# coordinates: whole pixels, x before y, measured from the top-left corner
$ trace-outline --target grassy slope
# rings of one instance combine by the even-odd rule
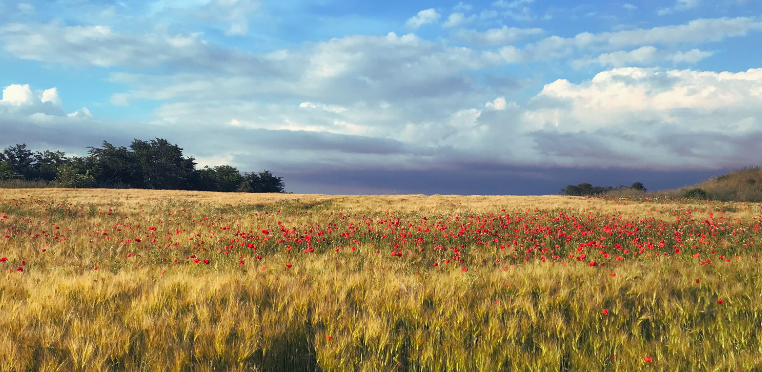
[[[370,371],[623,370],[760,370],[762,366],[762,276],[760,272],[760,204],[620,201],[570,197],[340,196],[222,194],[132,190],[4,190],[0,198],[0,238],[0,256],[9,258],[0,267],[9,269],[0,283],[0,370],[179,370],[363,370]],[[279,226],[295,230],[300,242],[275,243]],[[319,230],[333,241],[313,240],[314,253],[305,253],[305,235],[317,236]],[[211,262],[194,264],[192,255]],[[256,242],[257,251],[239,244]],[[261,229],[270,230],[265,242]]]
[[[762,169],[756,167],[741,170],[708,180],[694,186],[702,189],[706,191],[712,199],[729,201],[762,202]]]

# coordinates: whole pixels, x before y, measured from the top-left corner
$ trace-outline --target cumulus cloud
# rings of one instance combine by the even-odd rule
[[[32,90],[28,84],[13,84],[4,88],[2,94],[2,100],[0,100],[0,114],[5,114],[19,116],[27,116],[37,114],[51,116],[64,116],[65,114],[62,108],[62,103],[56,88],[52,88],[42,91]]]
[[[58,95],[57,88],[54,87],[43,91],[41,99],[41,102],[50,102],[55,105],[57,106],[61,106],[62,105],[62,101]]]
[[[22,85],[17,84],[13,84],[3,89],[3,98],[1,102],[2,104],[18,106],[25,104],[30,104],[33,100],[33,96],[30,88],[28,84]]]
[[[630,11],[636,10],[637,8],[637,6],[627,3],[626,2],[623,6],[624,9]]]
[[[425,10],[420,11],[414,16],[407,20],[406,26],[413,29],[416,29],[426,24],[434,23],[440,19],[440,15],[434,8],[430,8]]]

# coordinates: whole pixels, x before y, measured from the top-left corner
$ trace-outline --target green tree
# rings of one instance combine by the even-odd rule
[[[140,169],[143,187],[151,189],[187,189],[190,185],[195,168],[195,160],[192,156],[187,158],[183,156],[182,149],[176,145],[171,144],[165,139],[157,138],[150,141],[134,140],[130,147]]]
[[[647,190],[644,185],[640,182],[636,182],[630,187],[633,189],[643,191],[647,191]]]
[[[37,179],[37,172],[35,168],[35,159],[33,151],[28,150],[26,144],[17,144],[15,145],[4,149],[3,154],[4,161],[8,163],[13,172],[22,178],[28,180],[32,180]]]
[[[101,148],[90,147],[88,152],[90,157],[89,161],[83,161],[83,164],[88,167],[89,173],[101,187],[125,186],[138,188],[143,186],[140,177],[140,171],[137,163],[129,150],[123,146],[117,147],[104,140]]]
[[[71,157],[64,163],[58,166],[55,180],[53,181],[55,185],[59,187],[78,188],[89,188],[96,187],[97,183],[95,177],[91,174],[92,166],[92,158],[88,157]]]
[[[216,191],[229,192],[237,191],[241,186],[244,180],[244,178],[236,168],[228,165],[222,165],[213,167],[214,174],[215,188]]]

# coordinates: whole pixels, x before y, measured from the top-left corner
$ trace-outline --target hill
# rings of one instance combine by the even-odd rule
[[[695,185],[672,190],[657,192],[676,197],[683,197],[724,201],[749,202],[762,202],[762,170],[758,166],[746,168],[723,175],[709,179]]]

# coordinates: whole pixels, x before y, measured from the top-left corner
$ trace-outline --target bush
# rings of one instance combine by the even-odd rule
[[[709,199],[709,197],[706,191],[700,188],[694,188],[692,189],[686,190],[683,195],[685,198],[692,199],[700,199],[705,200]]]

